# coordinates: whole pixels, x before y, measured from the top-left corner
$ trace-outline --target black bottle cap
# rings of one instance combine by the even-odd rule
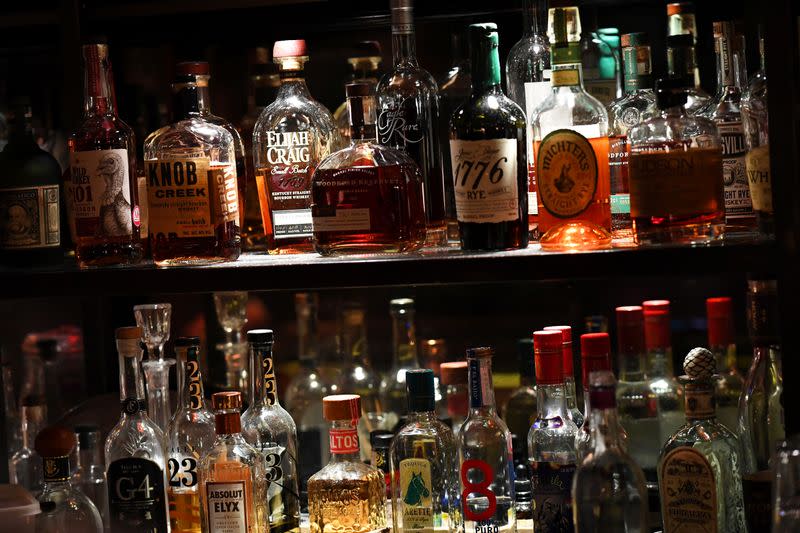
[[[82,424],[74,427],[74,431],[78,436],[79,447],[82,449],[93,447],[98,445],[100,441],[100,431],[99,427],[93,424]]]
[[[431,369],[418,369],[416,370],[408,370],[405,374],[408,396],[408,406],[409,412],[425,412],[434,411],[435,407],[434,376]]]
[[[690,34],[679,34],[677,35],[672,35],[667,37],[667,48],[690,47],[694,47],[694,37]]]
[[[667,109],[673,107],[685,105],[688,98],[686,90],[686,80],[681,78],[658,79],[655,84],[656,101],[658,109]]]
[[[391,442],[394,436],[393,432],[386,430],[375,430],[370,433],[370,444],[374,450],[387,450],[390,448]]]
[[[267,343],[271,344],[274,343],[274,335],[273,330],[269,329],[257,329],[255,330],[249,330],[247,333],[247,339],[248,343]]]
[[[366,83],[352,83],[346,85],[346,95],[348,98],[355,97],[366,97],[372,95],[374,91],[373,85]]]
[[[200,337],[193,336],[191,337],[179,337],[175,340],[174,347],[185,347],[200,346]]]
[[[518,365],[520,376],[530,379],[535,380],[534,350],[532,338],[522,338],[517,341],[517,345]]]
[[[37,340],[36,345],[40,358],[44,361],[52,361],[56,359],[58,350],[58,343],[56,339],[48,338]]]

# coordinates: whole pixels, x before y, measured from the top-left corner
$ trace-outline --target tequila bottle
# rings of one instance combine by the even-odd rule
[[[467,349],[470,391],[470,408],[468,416],[457,436],[461,486],[461,506],[465,533],[478,533],[487,531],[516,533],[517,529],[514,503],[515,499],[512,442],[509,430],[496,411],[491,367],[494,350],[489,347]]]
[[[268,518],[270,532],[283,533],[299,530],[300,507],[297,471],[297,434],[295,422],[286,410],[280,405],[272,351],[274,335],[272,330],[249,330],[246,335],[250,348],[253,402],[241,416],[242,432],[247,442],[261,454],[264,464],[267,485],[263,493],[257,490],[254,494],[257,514]]]
[[[520,443],[526,442],[528,432],[537,415],[537,397],[532,339],[528,338],[518,340],[517,345],[518,366],[520,381],[520,386],[511,393],[503,407],[503,419],[512,435],[517,437]],[[520,463],[520,457],[524,455],[527,460],[527,443],[519,449],[514,448],[515,463]],[[523,463],[528,464],[526,459]]]
[[[592,441],[596,434],[593,424],[594,418],[590,416],[591,405],[589,392],[590,376],[593,372],[611,371],[610,348],[610,339],[608,333],[589,333],[581,336],[582,385],[583,385],[585,407],[584,414],[584,421],[576,433],[575,444],[576,461],[579,466],[595,448],[596,443]],[[621,434],[615,436],[622,447],[626,449],[627,437],[623,428],[620,426],[613,429]],[[605,431],[604,427],[599,430]]]
[[[454,533],[460,531],[458,504],[459,498],[458,469],[455,438],[451,429],[438,419],[435,412],[435,392],[433,371],[427,369],[408,370],[405,377],[407,388],[408,423],[399,430],[392,441],[390,452],[390,460],[392,477],[393,530],[413,533],[438,530]]]
[[[577,396],[576,385],[574,375],[574,360],[572,344],[572,330],[570,326],[548,326],[542,329],[548,331],[559,331],[562,335],[562,368],[564,380],[564,387],[565,401],[570,419],[579,427],[583,424],[584,416],[577,406]]]
[[[694,530],[701,524],[709,531],[723,531],[727,533],[747,533],[741,480],[742,462],[740,443],[736,436],[715,418],[713,376],[716,366],[713,354],[705,348],[694,348],[684,359],[686,412],[686,423],[667,440],[661,450],[658,469],[664,533],[672,533]]]
[[[326,396],[323,403],[325,418],[332,424],[329,433],[331,457],[329,463],[308,480],[309,500],[309,525],[311,533],[326,533],[332,531],[343,533],[365,533],[375,530],[387,529],[386,514],[386,487],[383,473],[375,467],[361,462],[358,432],[356,426],[362,412],[359,395],[349,394]]]
[[[103,522],[105,530],[109,529],[108,489],[105,474],[105,467],[102,457],[102,448],[101,433],[98,427],[93,425],[82,425],[74,428],[78,438],[79,450],[79,466],[73,477],[73,484],[89,498],[96,506]]]
[[[21,408],[21,425],[22,447],[9,458],[9,479],[12,484],[18,484],[24,487],[30,492],[35,493],[41,489],[42,481],[41,458],[35,453],[34,444],[37,435],[45,426],[47,418],[47,408],[45,403],[33,403],[37,399],[29,397],[23,400]],[[43,402],[44,398],[38,400]]]
[[[578,428],[569,416],[565,400],[565,385],[564,381],[561,332],[552,330],[533,332],[538,399],[537,397],[538,413],[528,435],[528,448],[531,471],[534,531],[573,531],[572,514],[571,487],[576,465],[575,441]]]
[[[381,392],[384,408],[388,417],[394,417],[394,422],[407,413],[406,386],[405,376],[407,371],[420,368],[418,359],[414,317],[415,315],[414,300],[407,298],[390,300],[390,313],[392,320],[393,342],[393,362],[389,372],[381,384]]]
[[[110,529],[115,533],[136,533],[144,531],[155,533],[167,533],[169,529],[168,521],[167,476],[164,468],[167,464],[166,440],[164,434],[147,414],[141,366],[142,351],[140,345],[142,327],[123,327],[116,330],[116,339],[120,370],[120,394],[123,410],[119,421],[109,434],[105,443],[106,472],[109,494]]]
[[[712,99],[702,88],[699,83],[699,72],[696,65],[696,55],[693,35],[687,34],[671,35],[667,39],[667,60],[669,77],[681,80],[686,88],[687,99],[683,106],[688,115],[694,115],[702,112],[710,104]]]
[[[738,433],[738,404],[743,388],[743,379],[737,368],[737,351],[735,341],[732,298],[725,297],[707,298],[706,304],[708,331],[708,346],[714,355],[716,360],[715,393],[717,415],[720,422],[733,432]]]
[[[444,393],[448,413],[454,434],[458,435],[460,429],[467,417],[469,403],[468,398],[469,394],[468,383],[468,364],[464,361],[457,362],[447,362],[442,364],[440,368],[441,372],[442,383],[445,388]]]

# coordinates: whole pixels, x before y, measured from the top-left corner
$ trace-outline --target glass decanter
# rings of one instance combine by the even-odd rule
[[[169,377],[170,369],[175,363],[175,359],[164,359],[164,345],[169,340],[170,332],[172,306],[168,303],[145,304],[133,306],[137,325],[142,329],[143,335],[141,340],[147,349],[148,359],[141,363],[145,376],[147,387],[148,413],[152,421],[156,423],[162,431],[166,432],[171,416],[171,407],[169,387]]]
[[[212,293],[218,322],[225,334],[225,342],[215,346],[223,355],[225,363],[225,376],[224,387],[228,390],[238,390],[242,395],[243,400],[249,403],[249,383],[250,379],[247,346],[242,337],[242,332],[248,321],[247,314],[248,293],[244,291],[225,291]]]
[[[392,320],[393,344],[393,360],[392,365],[381,385],[381,394],[384,408],[388,416],[393,416],[395,424],[406,412],[407,403],[405,375],[408,370],[420,368],[418,357],[414,318],[415,314],[414,300],[409,298],[390,300],[390,313]]]

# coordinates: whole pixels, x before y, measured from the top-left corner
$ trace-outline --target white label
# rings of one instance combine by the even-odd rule
[[[303,237],[310,237],[312,234],[312,218],[310,209],[298,209],[296,210],[276,210],[272,212],[273,220],[274,235],[276,239]]]
[[[313,228],[315,232],[354,231],[368,231],[371,229],[369,208],[358,208],[356,209],[337,209],[334,216],[315,217],[313,220]]]
[[[538,207],[537,192],[527,192],[528,198],[528,215],[538,215]]]
[[[754,216],[749,184],[746,169],[746,149],[743,126],[741,122],[733,122],[729,123],[718,123],[717,125],[722,143],[723,153],[723,179],[725,190],[725,210],[727,219],[744,218]]]
[[[543,74],[545,81],[539,82],[528,82],[524,84],[525,94],[526,120],[527,128],[527,158],[529,170],[534,167],[534,161],[532,119],[533,110],[543,102],[551,92],[550,74],[550,70],[545,70]],[[536,202],[536,194],[528,192],[528,215],[538,215],[538,206]]]
[[[207,501],[208,505],[207,530],[217,533],[248,533],[246,502],[246,491],[244,481],[223,483],[210,482],[206,484]]]
[[[477,223],[494,223],[519,220],[518,197],[517,141],[512,139],[472,140],[450,140],[450,147],[457,215],[458,222]]]

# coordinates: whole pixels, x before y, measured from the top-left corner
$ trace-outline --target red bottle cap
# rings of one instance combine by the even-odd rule
[[[323,398],[323,415],[325,419],[329,421],[344,420],[358,420],[361,416],[361,401],[359,395],[351,394],[344,394],[340,395],[331,395]]]
[[[728,297],[715,297],[706,299],[706,304],[708,328],[708,340],[709,346],[727,346],[734,343],[735,336],[733,319],[732,300]]]
[[[535,331],[533,335],[535,364],[537,384],[544,385],[550,385],[563,383],[564,377],[562,365],[563,363],[563,336],[561,331],[557,330],[545,330],[541,331]]]
[[[176,69],[176,74],[179,76],[210,76],[210,67],[208,62],[200,61],[196,61],[194,62],[182,62],[177,64]]]
[[[273,48],[273,59],[288,57],[299,57],[306,56],[306,42],[302,39],[297,40],[288,40],[276,41]]]
[[[645,314],[656,311],[665,312],[669,313],[670,309],[670,300],[649,300],[643,302],[642,305],[643,311]]]
[[[468,384],[468,366],[466,361],[460,361],[456,362],[448,362],[440,364],[440,380],[444,385]]]
[[[622,306],[616,308],[617,330],[618,350],[620,354],[639,354],[644,352],[645,345],[644,336],[644,321],[643,308],[640,306]]]
[[[35,438],[34,448],[39,455],[44,458],[53,457],[62,457],[70,455],[76,445],[77,441],[75,433],[63,426],[55,425],[41,430]]]
[[[591,372],[606,370],[611,370],[610,355],[610,336],[606,333],[589,333],[581,336],[582,383],[584,390],[588,390],[589,386],[589,379]]]
[[[645,308],[644,319],[645,342],[647,350],[663,349],[671,347],[670,334],[670,317],[669,312],[663,311],[652,311],[648,312]]]
[[[560,331],[562,335],[562,353],[563,359],[562,364],[563,372],[565,377],[574,377],[574,366],[572,344],[572,330],[570,326],[560,325],[562,326],[548,326],[543,329],[546,331]]]

